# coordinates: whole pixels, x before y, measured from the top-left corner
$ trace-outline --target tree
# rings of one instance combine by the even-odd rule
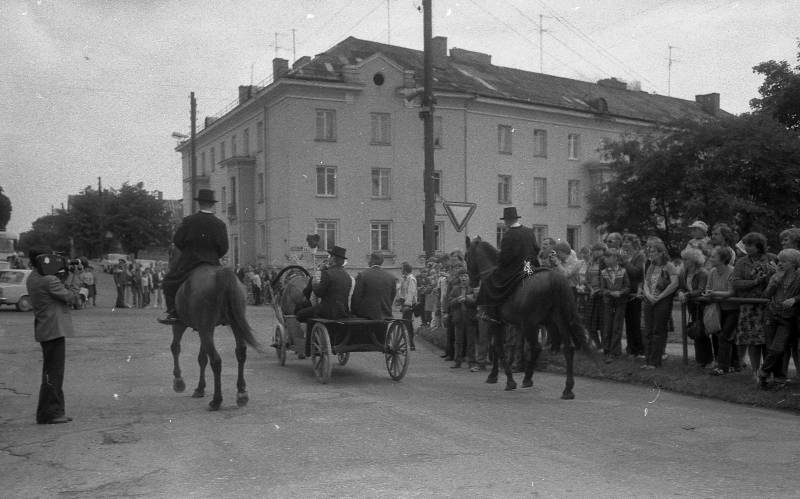
[[[686,122],[641,138],[628,138],[605,146],[614,178],[589,194],[591,208],[587,220],[595,225],[608,224],[608,230],[628,230],[641,234],[654,234],[664,239],[674,254],[684,243],[688,223],[699,218],[709,223],[724,222],[735,225],[742,234],[752,231],[762,232],[774,241],[781,230],[798,222],[800,215],[796,201],[800,195],[800,140],[782,124],[763,114],[752,114],[701,123]]]
[[[149,246],[168,246],[170,239],[170,228],[169,217],[163,203],[145,190],[143,181],[133,185],[125,183],[116,194],[115,198],[108,208],[108,227],[126,251],[137,256],[138,252]]]
[[[108,193],[102,193],[87,187],[79,195],[71,197],[69,212],[70,220],[70,233],[73,239],[74,248],[77,254],[83,255],[92,258],[96,258],[109,251],[111,242],[110,238],[106,238],[106,222],[105,218],[106,206],[111,198]]]
[[[25,232],[20,235],[20,249],[26,252],[33,247],[47,247],[53,250],[69,255],[70,251],[70,221],[69,216],[65,210],[57,210],[55,213],[38,218],[33,222],[31,231]]]
[[[761,98],[755,98],[750,101],[751,108],[757,112],[766,113],[790,129],[800,132],[800,50],[797,57],[798,65],[792,69],[787,61],[777,62],[773,60],[761,63],[753,67],[754,72],[764,75],[765,79],[759,89]],[[800,39],[798,39],[798,48],[800,48]]]
[[[12,208],[11,200],[4,194],[2,186],[0,186],[0,230],[6,230],[6,227],[10,219]]]

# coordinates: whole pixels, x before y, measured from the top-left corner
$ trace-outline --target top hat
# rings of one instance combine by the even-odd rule
[[[698,221],[694,221],[690,226],[689,224],[689,228],[696,228],[701,229],[703,232],[707,232],[708,229],[708,225],[704,222],[700,220],[696,220]]]
[[[194,200],[199,202],[216,203],[217,201],[214,196],[214,191],[209,189],[200,189],[197,196]]]
[[[338,257],[342,259],[347,259],[346,254],[346,249],[342,248],[338,246],[334,246],[331,250],[328,250],[328,253],[333,256]]]
[[[521,218],[518,214],[516,208],[517,207],[506,207],[503,211],[503,215],[500,220],[516,219]]]

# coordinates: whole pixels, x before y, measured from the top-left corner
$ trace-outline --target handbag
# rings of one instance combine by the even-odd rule
[[[713,334],[721,331],[720,310],[718,304],[714,303],[706,306],[703,313],[703,324],[707,333],[709,334]]]
[[[687,329],[687,335],[690,339],[695,340],[702,339],[706,337],[706,333],[705,329],[703,325],[703,321],[699,320],[695,320],[688,324]]]

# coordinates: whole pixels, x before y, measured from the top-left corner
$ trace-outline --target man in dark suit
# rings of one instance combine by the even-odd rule
[[[378,320],[392,317],[392,307],[397,290],[397,279],[388,272],[381,268],[384,258],[379,252],[370,254],[368,262],[370,268],[358,274],[356,278],[354,291],[352,297],[352,310],[355,315],[369,319]]]
[[[35,269],[29,276],[25,284],[33,306],[35,339],[41,345],[43,356],[42,376],[36,418],[37,424],[53,424],[66,423],[73,420],[65,415],[65,404],[63,390],[63,382],[65,362],[65,337],[74,335],[70,312],[70,306],[81,302],[76,290],[66,288],[63,282],[49,270],[56,270],[55,260],[63,258],[44,248],[31,249],[28,256]]]
[[[346,249],[336,246],[328,252],[330,256],[327,266],[321,270],[319,282],[311,279],[304,293],[309,300],[311,291],[321,300],[318,304],[301,309],[297,312],[296,317],[299,322],[306,322],[310,318],[315,317],[333,319],[344,318],[350,315],[349,300],[353,283],[353,279],[343,268],[346,258]]]
[[[206,264],[217,266],[221,265],[220,260],[227,252],[229,247],[227,229],[225,223],[214,215],[213,208],[216,202],[213,191],[208,189],[200,189],[196,198],[200,208],[198,213],[185,217],[173,236],[173,243],[180,253],[177,261],[164,277],[162,287],[167,311],[166,316],[158,319],[161,324],[174,324],[179,322],[175,308],[175,296],[179,288],[191,271],[199,265]]]
[[[519,221],[520,217],[515,207],[506,207],[502,217],[507,229],[501,241],[497,267],[494,271],[481,285],[478,302],[490,316],[496,316],[496,307],[502,304],[511,294],[519,282],[526,262],[528,262],[533,266],[538,266],[539,247],[533,229],[521,225]]]

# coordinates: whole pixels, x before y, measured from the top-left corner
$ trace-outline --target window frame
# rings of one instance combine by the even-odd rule
[[[534,129],[533,142],[534,145],[533,156],[539,158],[548,158],[547,144],[548,134],[546,129]]]
[[[317,165],[315,168],[315,175],[316,185],[315,189],[316,193],[316,197],[321,197],[332,198],[337,196],[337,177],[338,167],[331,165]],[[321,170],[323,171],[325,192],[320,193],[320,174]],[[333,191],[332,193],[327,191],[332,181]]]
[[[432,174],[433,186],[434,193],[435,199],[439,200],[442,199],[442,170],[434,170]]]
[[[372,167],[371,172],[371,199],[391,199],[391,168]],[[376,185],[375,181],[377,175],[378,183],[377,187],[378,189],[378,193],[375,192]],[[385,182],[381,180],[385,178]],[[381,191],[385,190],[385,194]],[[381,188],[385,186],[385,189]]]
[[[370,136],[370,145],[376,145],[387,146],[392,144],[392,132],[391,113],[381,112],[370,112],[370,123],[371,127]]]
[[[504,154],[511,155],[513,152],[513,145],[512,141],[513,131],[513,127],[509,125],[498,124],[497,128],[498,152],[500,154]]]
[[[243,129],[242,147],[243,151],[242,152],[243,156],[247,157],[250,153],[250,146],[249,127]]]
[[[317,108],[315,111],[315,141],[320,142],[337,142],[336,109],[329,109]]]
[[[320,235],[320,241],[319,248],[325,250],[331,250],[336,244],[338,237],[338,228],[339,222],[335,219],[315,219],[315,225],[316,229],[315,234]],[[332,241],[329,240],[332,233]]]
[[[257,191],[257,202],[262,205],[265,201],[265,175],[262,171],[257,174],[257,184],[258,182]]]
[[[379,252],[385,254],[393,254],[392,241],[392,222],[389,220],[370,220],[370,244],[371,252]],[[377,248],[376,245],[376,234],[377,236]]]
[[[547,177],[533,177],[533,206],[547,206]],[[540,193],[540,186],[541,188],[541,196]]]
[[[512,204],[512,175],[498,174],[497,191],[497,200],[498,204]]]
[[[443,116],[434,116],[433,136],[434,148],[439,149],[443,148],[443,139],[442,135],[443,131]]]
[[[580,180],[576,179],[569,179],[567,184],[568,190],[568,197],[567,201],[568,207],[581,207],[580,192]]]
[[[566,241],[570,244],[571,248],[577,252],[581,246],[581,234],[582,230],[580,225],[568,225],[566,231]],[[571,231],[574,234],[570,242],[570,235]]]
[[[568,160],[579,160],[581,151],[580,150],[580,134],[570,133],[568,136],[568,150],[567,152]]]

